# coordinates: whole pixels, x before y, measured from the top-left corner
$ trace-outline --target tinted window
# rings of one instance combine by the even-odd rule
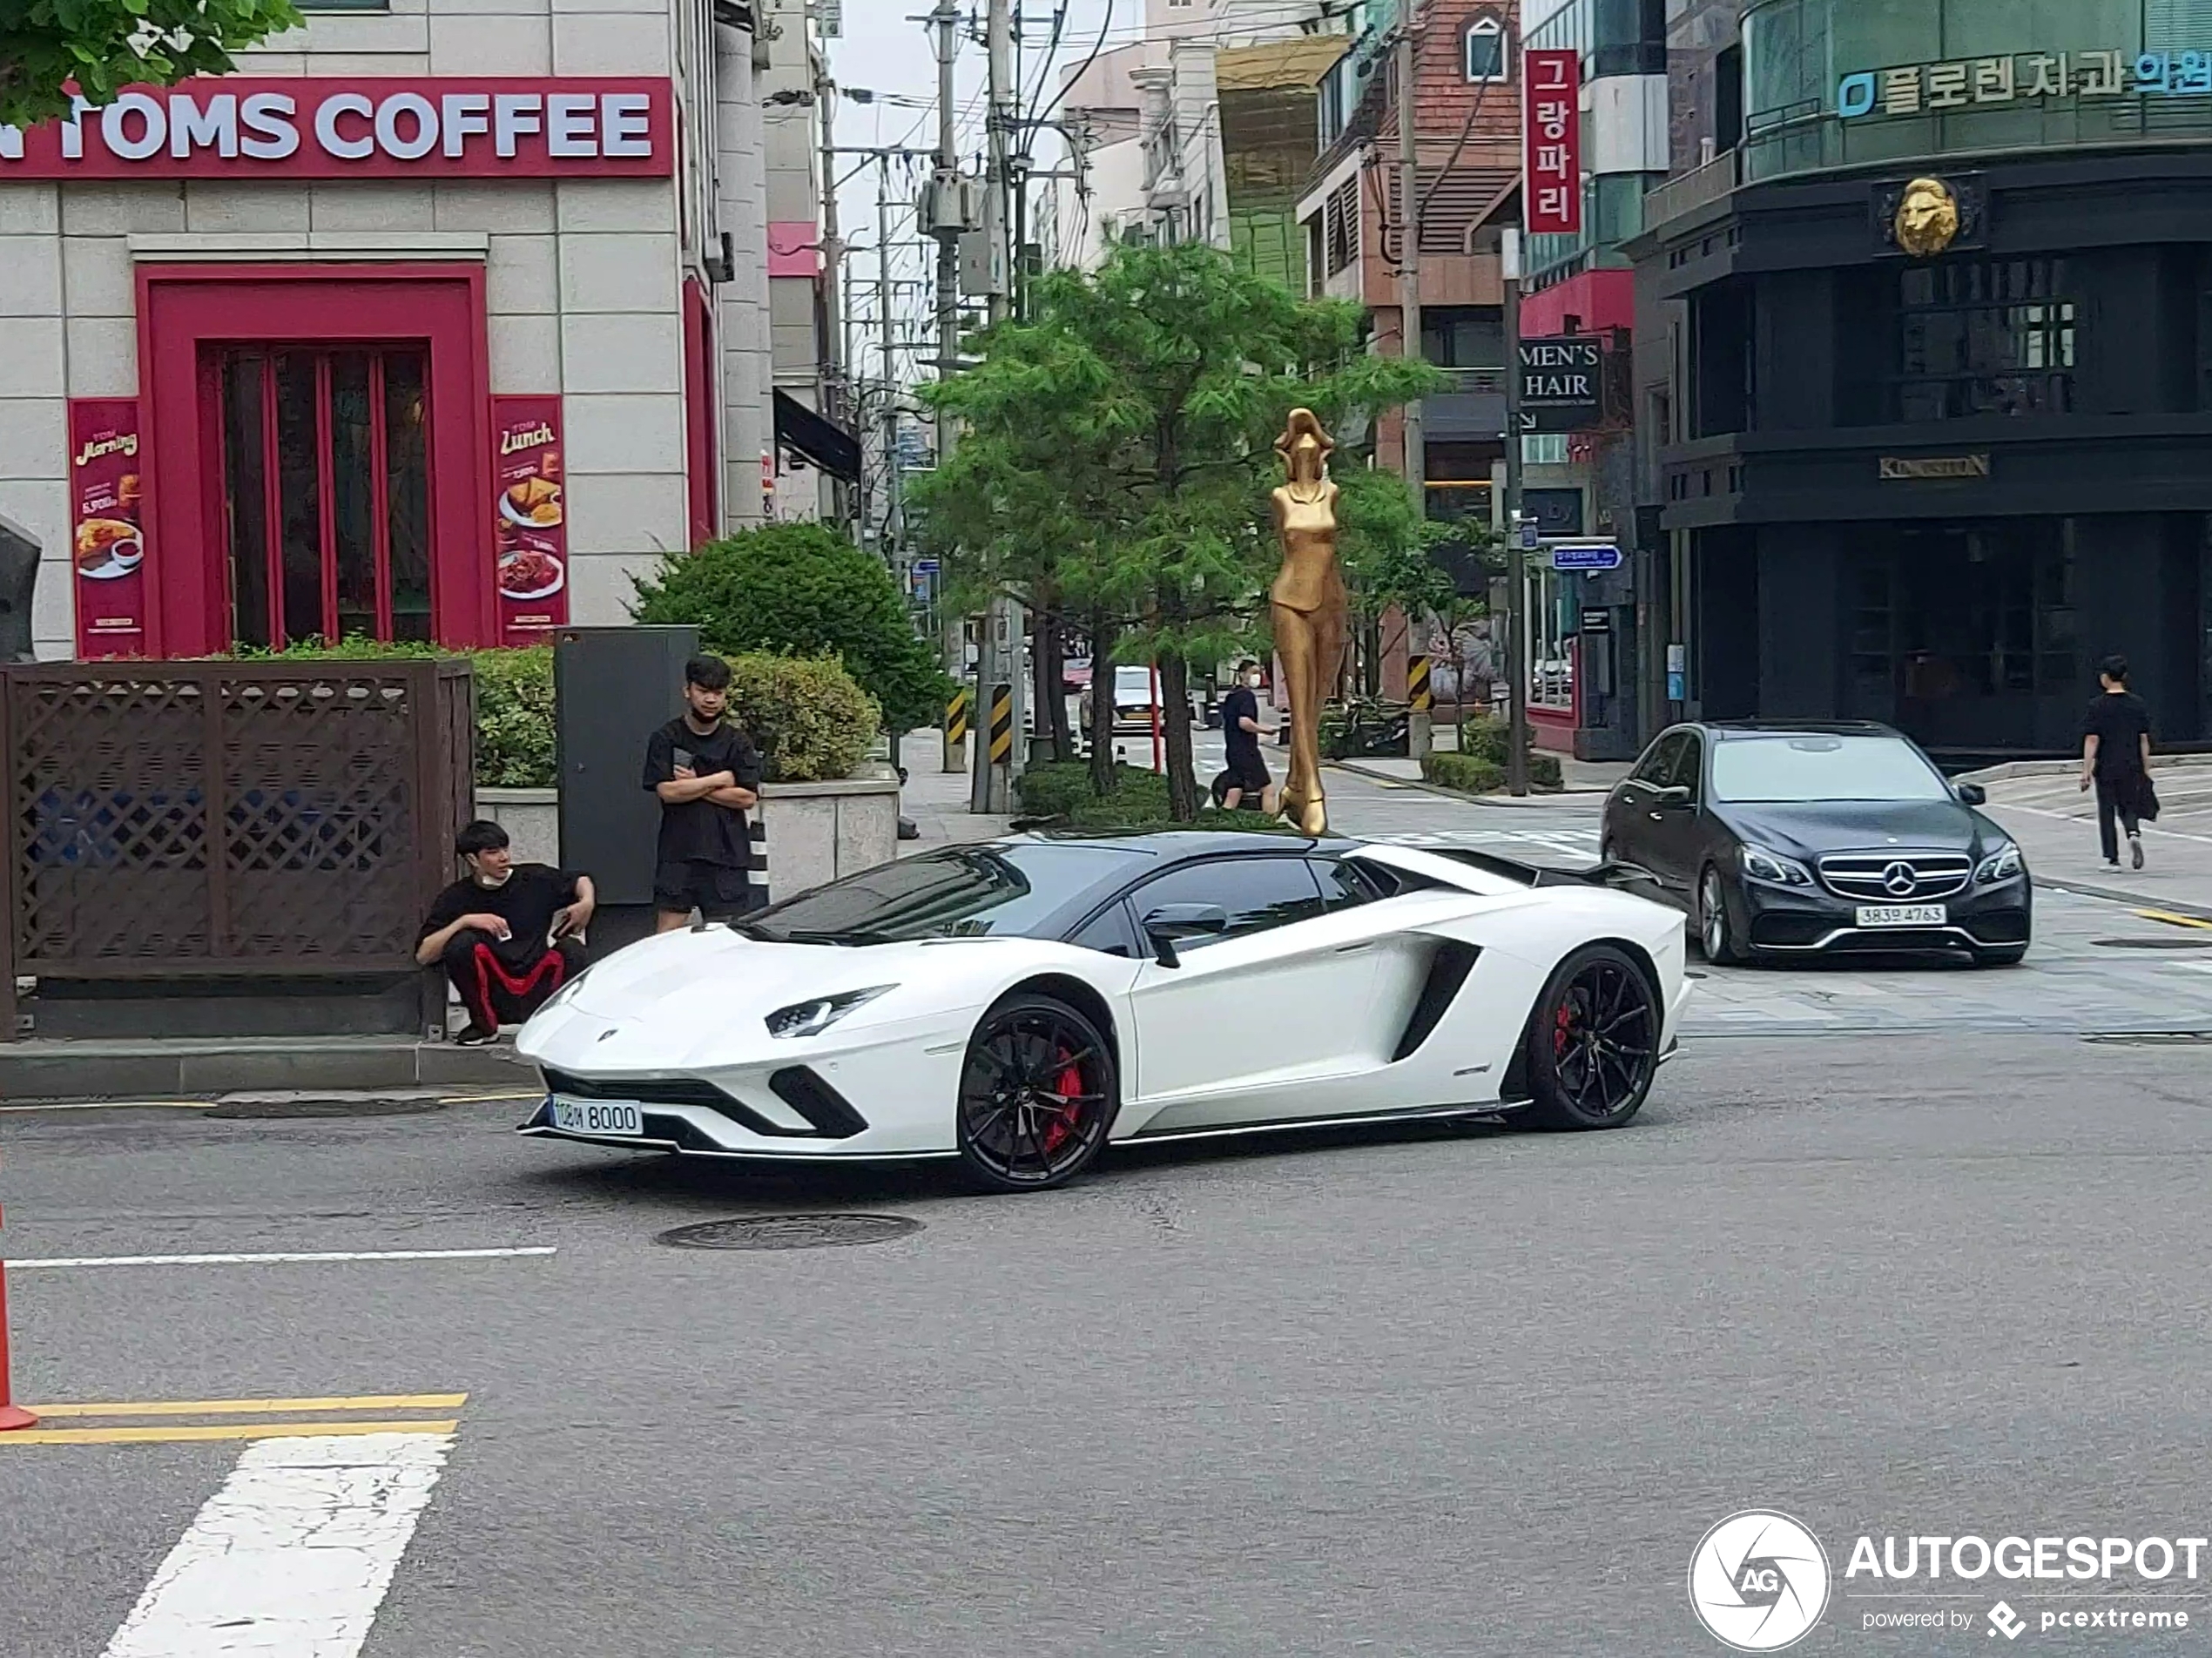
[[[1082,895],[1143,859],[1125,849],[1075,843],[1014,842],[981,846],[950,848],[882,865],[754,913],[740,927],[746,934],[772,941],[864,944],[948,936],[1027,935]]]
[[[1686,788],[1693,802],[1702,798],[1703,738],[1694,733],[1683,734],[1675,764],[1665,779],[1666,785]]]
[[[1888,801],[1932,801],[1952,798],[1944,779],[1916,749],[1897,738],[1811,734],[1801,736],[1732,739],[1716,746],[1712,788],[1716,799],[1741,802]]]
[[[1134,894],[1134,906],[1140,919],[1164,905],[1195,904],[1217,906],[1228,913],[1227,937],[1261,931],[1319,915],[1323,908],[1322,893],[1305,859],[1298,857],[1277,856],[1218,859],[1185,866],[1146,884]],[[1184,949],[1215,940],[1202,935],[1181,941]]]
[[[1345,859],[1316,859],[1310,860],[1323,896],[1325,906],[1332,910],[1372,902],[1395,891],[1395,884],[1387,882],[1387,873]]]
[[[1668,774],[1672,769],[1688,737],[1688,733],[1676,732],[1662,736],[1648,751],[1631,775],[1634,780],[1656,787],[1663,786]]]
[[[1137,938],[1126,903],[1118,900],[1085,924],[1068,940],[1072,944],[1110,955],[1134,959],[1139,954]]]

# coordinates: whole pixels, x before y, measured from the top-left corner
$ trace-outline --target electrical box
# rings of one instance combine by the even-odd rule
[[[939,173],[924,185],[916,206],[921,229],[926,234],[941,238],[961,236],[978,230],[983,223],[981,184],[976,179],[961,175]]]
[[[1004,256],[996,239],[981,229],[960,236],[958,246],[960,285],[961,293],[970,296],[997,296],[1009,292]]]

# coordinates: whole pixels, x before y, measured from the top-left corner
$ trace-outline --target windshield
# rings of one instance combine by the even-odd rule
[[[1933,801],[1951,798],[1947,784],[1917,750],[1896,738],[1810,734],[1801,736],[1724,739],[1715,745],[1712,760],[1713,795],[1717,800],[1743,803],[1804,803],[1830,801]]]
[[[1143,666],[1122,666],[1116,669],[1116,693],[1117,698],[1131,702],[1149,700],[1151,693],[1151,677],[1150,669]]]
[[[1125,848],[1076,843],[1027,842],[945,849],[877,866],[758,911],[737,925],[742,934],[766,941],[860,945],[957,936],[1026,936],[1077,895],[1143,858]]]

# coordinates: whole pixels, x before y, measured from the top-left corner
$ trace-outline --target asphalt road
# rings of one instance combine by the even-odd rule
[[[1723,1651],[1694,1621],[1683,1585],[1693,1547],[1724,1514],[1768,1506],[1797,1516],[1827,1547],[1836,1597],[1799,1651],[1989,1654],[1998,1594],[2030,1620],[2020,1644],[2112,1655],[2202,1651],[2212,1626],[2212,1579],[2121,1586],[2181,1598],[2113,1601],[2074,1582],[1902,1585],[1956,1601],[1867,1599],[1899,1587],[1842,1576],[1858,1534],[2204,1535],[2211,1324],[2208,1043],[2087,1041],[2124,1029],[2093,1001],[1933,1021],[1954,984],[2054,985],[2018,972],[1746,975],[1769,998],[1838,997],[1824,1027],[1708,1012],[1635,1124],[1601,1136],[1426,1129],[1119,1154],[1073,1190],[1023,1199],[969,1197],[936,1170],[765,1176],[513,1138],[514,1101],[344,1121],[237,1121],[170,1109],[0,1115],[18,1397],[34,1404],[361,1400],[349,1419],[451,1420],[450,1450],[361,1649],[371,1658],[846,1658],[846,1655],[1704,1655]],[[342,1630],[280,1639],[239,1616],[199,1644],[110,1643],[217,1491],[238,1491],[243,1444],[0,1441],[0,1658],[355,1650]],[[664,1229],[723,1218],[830,1211],[903,1217],[921,1229],[873,1246],[724,1253],[662,1246]],[[1338,783],[1338,810],[1365,832],[1486,834],[1506,812]],[[2186,1634],[2042,1631],[2040,1614],[2121,1607],[2188,1612]],[[349,1418],[252,1403],[231,1412],[50,1418],[48,1428]],[[354,1251],[377,1259],[72,1267],[57,1259]],[[2133,957],[2051,947],[2049,973],[2179,973]],[[389,1506],[374,1493],[328,1542],[369,1555]],[[1955,1610],[1958,1631],[1865,1632],[1870,1614]],[[2087,927],[2149,927],[2115,906]],[[1511,832],[1570,835],[1539,812]],[[441,1259],[422,1251],[552,1251]],[[1716,974],[1700,1001],[1739,995]]]

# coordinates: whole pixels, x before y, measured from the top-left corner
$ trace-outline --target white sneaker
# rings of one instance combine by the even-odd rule
[[[2143,849],[2140,836],[2130,836],[2129,840],[2132,867],[2136,870],[2143,869],[2145,860]]]

